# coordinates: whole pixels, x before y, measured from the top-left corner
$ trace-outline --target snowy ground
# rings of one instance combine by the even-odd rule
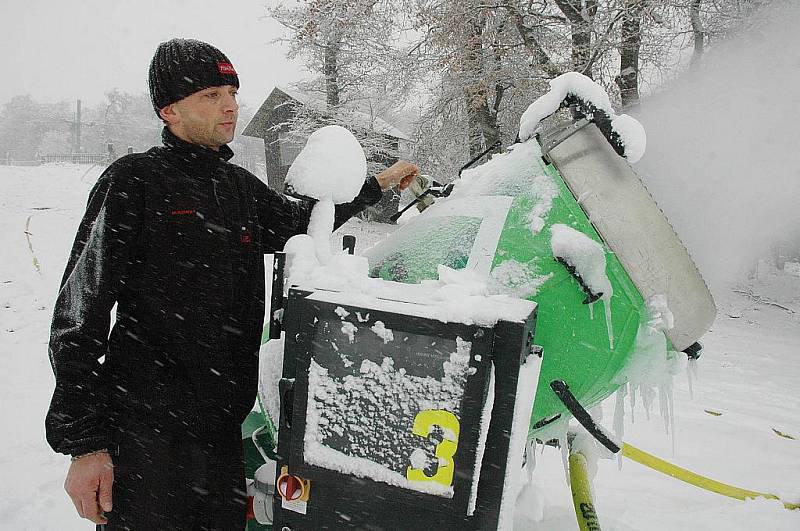
[[[790,311],[733,292],[722,302],[716,323],[704,340],[705,349],[698,363],[698,376],[691,396],[686,371],[675,376],[676,447],[675,454],[656,405],[648,420],[640,402],[633,414],[626,403],[625,440],[635,446],[702,475],[751,490],[774,493],[797,502],[800,496],[797,478],[800,471],[800,398],[796,391],[800,382],[800,372],[796,366],[800,345],[800,278],[771,277],[766,284],[756,282],[748,288],[754,293],[771,293]],[[601,460],[595,482],[597,508],[603,529],[622,531],[643,530],[771,529],[800,530],[800,511],[786,511],[780,503],[766,500],[742,502],[706,492],[651,470],[626,459],[620,472],[616,461]],[[577,529],[570,504],[570,494],[557,450],[548,448],[538,457],[534,483],[544,498],[544,519],[537,529],[558,530]],[[604,423],[610,427],[615,405],[614,396],[604,403]],[[782,286],[787,290],[775,293],[774,287]],[[779,437],[775,430],[795,438]]]
[[[675,377],[677,424],[675,454],[657,410],[647,420],[641,405],[626,415],[626,440],[638,447],[697,472],[741,487],[776,493],[798,502],[800,467],[800,371],[796,368],[800,350],[800,278],[766,271],[761,278],[742,287],[747,293],[727,292],[718,299],[720,310],[717,322],[704,341],[706,347],[698,365],[699,380],[694,384],[694,397],[690,395],[685,373]],[[72,530],[93,528],[78,518],[61,486],[69,460],[50,451],[44,439],[43,420],[53,386],[46,348],[52,305],[74,233],[90,188],[100,172],[98,167],[53,165],[34,168],[0,168],[0,249],[4,250],[0,268],[0,421],[6,441],[0,448],[0,529]],[[601,461],[595,482],[596,503],[603,529],[625,530],[724,529],[800,530],[800,511],[789,512],[772,500],[741,502],[701,491],[627,460],[620,472],[615,461]],[[528,515],[540,517],[524,529],[551,530],[577,529],[559,452],[549,447],[538,457],[532,489],[541,503],[542,514],[536,515],[537,503],[526,505]],[[375,241],[391,228],[353,221],[343,229],[358,236],[361,245]],[[614,397],[605,404],[606,425],[611,425]],[[794,438],[781,437],[775,430]]]

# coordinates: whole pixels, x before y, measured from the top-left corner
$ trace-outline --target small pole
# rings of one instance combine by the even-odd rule
[[[76,138],[75,147],[75,153],[81,153],[81,101],[79,98],[77,101],[77,107],[75,127],[75,133],[76,131],[75,140]]]
[[[588,466],[585,456],[579,452],[574,452],[569,457],[569,475],[574,507],[578,524],[580,531],[600,531],[600,525],[592,497],[592,490],[588,472]]]

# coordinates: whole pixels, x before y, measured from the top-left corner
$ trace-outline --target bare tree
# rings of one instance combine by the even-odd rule
[[[689,9],[689,13],[693,35],[694,49],[692,60],[692,64],[696,65],[702,57],[704,50],[704,35],[703,24],[700,15],[700,11],[702,0],[690,0]]]
[[[571,28],[571,47],[572,69],[592,78],[592,46],[593,24],[598,7],[598,0],[554,0],[559,9],[569,21]]]
[[[641,18],[647,4],[647,0],[624,0],[621,16],[622,21],[619,51],[620,61],[619,73],[615,79],[620,91],[620,98],[623,107],[638,103],[639,99],[639,53],[642,39],[641,28]]]
[[[558,55],[558,47],[552,45],[560,40],[560,28],[566,24],[566,19],[551,12],[546,1],[534,2],[521,2],[515,1],[497,6],[507,11],[516,29],[522,44],[530,56],[530,66],[533,71],[542,73],[543,77],[548,78],[556,77],[566,71],[564,66],[557,64],[558,59],[553,57]]]
[[[780,0],[549,0],[300,0],[294,11],[282,7],[274,13],[291,31],[292,52],[307,57],[310,69],[322,75],[310,85],[324,95],[329,107],[341,108],[358,101],[370,113],[386,116],[387,103],[408,102],[407,94],[415,94],[420,107],[414,156],[424,165],[429,163],[450,175],[454,168],[501,138],[506,144],[514,140],[520,115],[547,87],[547,81],[567,71],[581,71],[605,87],[613,100],[625,106],[636,103],[645,89],[677,75],[687,64],[687,52],[696,63],[711,44],[748,24],[755,10]]]

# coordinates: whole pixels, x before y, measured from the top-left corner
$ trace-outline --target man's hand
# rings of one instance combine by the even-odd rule
[[[396,185],[399,185],[399,190],[403,190],[408,187],[418,174],[419,170],[416,165],[404,160],[400,160],[391,166],[377,175],[376,178],[382,190],[386,190]]]
[[[112,511],[112,485],[114,480],[113,465],[110,455],[106,452],[100,452],[87,455],[76,459],[71,463],[64,486],[80,516],[90,520],[96,524],[106,524],[107,520],[102,513]]]

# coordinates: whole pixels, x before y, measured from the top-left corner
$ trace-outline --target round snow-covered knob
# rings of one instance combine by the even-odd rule
[[[330,198],[337,204],[351,201],[358,195],[366,177],[367,163],[363,149],[354,135],[344,127],[332,125],[320,128],[309,136],[306,146],[301,151],[287,172],[286,183],[296,193],[317,199]]]

